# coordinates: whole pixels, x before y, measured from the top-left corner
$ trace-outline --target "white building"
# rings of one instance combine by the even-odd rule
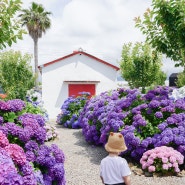
[[[68,55],[63,57],[47,63],[39,67],[42,75],[42,97],[44,102],[44,106],[48,112],[50,119],[56,119],[57,115],[61,112],[61,107],[65,100],[70,96],[75,95],[75,96],[79,95],[78,93],[83,91],[92,93],[90,95],[96,95],[108,90],[116,89],[117,85],[117,76],[119,69],[117,66],[113,65],[102,60],[81,50],[72,52]]]

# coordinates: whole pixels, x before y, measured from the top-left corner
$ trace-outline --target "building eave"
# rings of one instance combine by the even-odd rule
[[[39,66],[38,65],[39,70],[42,70],[43,67],[47,67],[48,66],[56,63],[68,58],[73,56],[76,55],[85,55],[93,59],[106,65],[110,67],[111,67],[117,71],[121,69],[120,68],[103,60],[98,58],[83,51],[74,51],[74,52],[70,54],[65,56],[52,61]]]

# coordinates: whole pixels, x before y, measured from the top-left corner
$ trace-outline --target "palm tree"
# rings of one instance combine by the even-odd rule
[[[36,90],[38,87],[38,39],[42,37],[42,34],[46,32],[46,30],[50,28],[51,26],[51,21],[48,16],[49,14],[50,16],[51,12],[47,12],[41,4],[38,4],[34,2],[32,2],[31,7],[28,9],[23,9],[22,11],[23,13],[18,16],[20,17],[22,22],[22,26],[26,25],[28,31],[30,35],[34,42],[34,55],[35,71],[36,81],[35,79],[35,84]]]

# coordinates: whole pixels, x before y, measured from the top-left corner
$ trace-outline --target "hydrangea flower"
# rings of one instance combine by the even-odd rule
[[[46,138],[46,129],[44,127],[44,120],[40,118],[42,117],[40,115],[28,114],[29,113],[19,116],[18,120],[19,120],[23,127],[23,128],[19,133],[19,138],[22,142],[26,142],[25,143],[34,138],[38,143],[43,144]]]
[[[3,117],[1,115],[0,117],[0,125],[2,125],[4,121]]]
[[[13,112],[17,112],[23,110],[23,107],[24,109],[26,105],[25,102],[19,99],[12,99],[14,100],[9,100],[6,102],[9,108],[8,111]]]
[[[35,90],[35,89],[32,89],[28,90],[26,95],[27,101],[31,102],[33,105],[42,107],[43,105],[42,97],[41,92]]]
[[[0,172],[0,182],[1,184],[4,180],[4,177],[3,177],[6,173],[6,175],[11,174],[17,174],[17,170],[13,162],[13,161],[7,151],[2,148],[0,148],[0,167],[1,165]]]
[[[145,152],[140,160],[141,166],[142,164],[142,169],[149,172],[161,172],[164,174],[168,172],[176,172],[176,173],[180,172],[180,170],[179,165],[183,164],[184,160],[184,156],[179,152],[175,150],[171,147],[163,146],[159,147],[152,149]]]
[[[26,98],[27,102],[29,102],[35,107],[39,108],[39,109],[45,120],[45,121],[49,121],[49,116],[46,109],[44,107],[44,103],[42,99],[42,95],[41,92],[38,91],[34,89],[31,89],[27,91]]]
[[[34,174],[37,180],[37,183],[40,185],[45,185],[43,178],[43,175],[40,170],[36,170]]]
[[[170,98],[174,100],[175,101],[179,99],[181,99],[185,97],[185,86],[184,86],[180,88],[175,88],[172,92],[170,96]]]
[[[39,149],[35,154],[36,156],[36,160],[35,160],[42,168],[44,171],[42,171],[43,175],[44,182],[47,182],[49,178],[50,180],[50,181],[54,183],[56,180],[57,184],[65,184],[65,172],[63,162],[64,164],[65,157],[63,153],[58,147],[57,145],[53,144],[49,147],[45,145],[41,145]],[[45,170],[43,169],[47,169],[48,170]]]
[[[76,97],[72,96],[67,98],[63,104],[61,108],[61,113],[57,115],[57,123],[61,125],[64,125],[64,127],[76,129],[81,128],[80,122],[78,121],[79,115],[83,108],[89,97],[90,93],[86,92],[79,92],[80,95]]]
[[[10,144],[4,148],[11,157],[16,164],[19,165],[23,166],[26,162],[26,156],[23,149],[18,145],[16,144]]]
[[[6,112],[6,111],[9,112],[17,112],[22,111],[25,107],[26,106],[25,102],[19,99],[14,99],[12,100],[8,100],[7,102],[5,101],[0,101],[0,110]]]
[[[4,148],[5,147],[9,145],[9,141],[4,133],[0,130],[0,147]]]
[[[46,124],[44,127],[46,130],[46,137],[45,141],[48,141],[53,140],[58,137],[58,132],[56,127],[50,124]]]
[[[11,144],[6,142],[6,146],[1,144],[0,151],[0,184],[3,185],[9,184],[28,185],[37,185],[37,182],[34,173],[33,168],[26,159],[26,156],[23,149],[19,145],[15,144]],[[2,139],[1,143],[3,143],[4,143],[3,140],[6,140],[6,136],[0,130],[1,139]]]

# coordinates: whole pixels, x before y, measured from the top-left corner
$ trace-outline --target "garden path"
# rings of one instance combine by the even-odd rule
[[[59,135],[59,137],[53,141],[49,142],[50,144],[53,143],[57,144],[63,151],[65,155],[65,169],[66,185],[97,185],[101,184],[101,181],[99,177],[99,166],[101,159],[107,155],[103,147],[96,147],[88,144],[83,137],[81,129],[71,129],[65,128],[60,125],[54,125],[57,127],[57,131]]]
[[[58,145],[60,149],[62,149],[65,155],[65,169],[66,185],[102,185],[99,175],[99,167],[101,159],[105,157],[107,154],[103,147],[99,147],[88,144],[85,140],[82,134],[82,129],[71,129],[65,128],[60,125],[57,125],[55,121],[52,121],[52,124],[54,124],[58,131],[59,137],[53,141],[48,142],[48,144],[54,143]],[[132,185],[185,185],[185,176],[181,177],[172,176],[166,177],[146,177],[139,172],[133,167],[131,167],[132,172],[133,172],[131,177]]]

